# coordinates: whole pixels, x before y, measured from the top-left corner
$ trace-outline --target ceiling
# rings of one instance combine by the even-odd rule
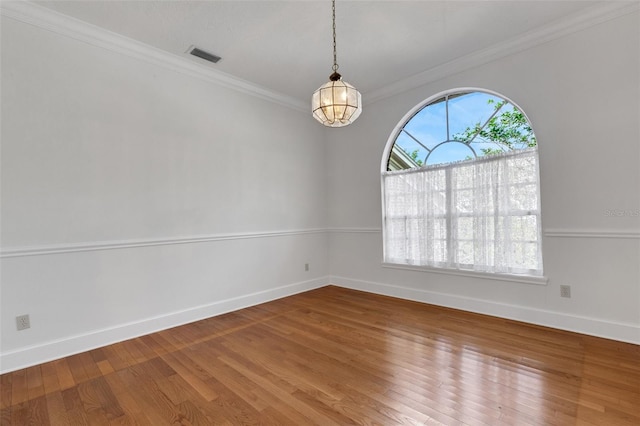
[[[293,0],[285,1],[41,1],[37,4],[191,60],[304,102],[308,102],[313,91],[328,80],[332,64],[331,8],[330,0],[316,1]],[[501,1],[358,1],[338,0],[336,5],[338,62],[343,79],[357,87],[366,99],[366,94],[453,60],[522,36],[529,32],[597,6],[603,1],[523,1],[519,0]],[[185,53],[192,45],[222,57],[221,61],[214,65]]]

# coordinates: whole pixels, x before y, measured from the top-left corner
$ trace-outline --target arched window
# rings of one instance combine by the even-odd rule
[[[521,109],[510,100],[493,92],[476,89],[462,89],[442,93],[431,98],[410,111],[392,133],[383,158],[382,171],[384,242],[384,262],[390,263],[507,274],[542,275],[541,230],[537,141],[530,123]]]

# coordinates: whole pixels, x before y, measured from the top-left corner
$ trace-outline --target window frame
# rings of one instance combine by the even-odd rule
[[[472,87],[459,87],[440,92],[429,97],[412,108],[400,119],[388,137],[382,156],[380,170],[381,210],[383,246],[382,267],[394,269],[425,272],[502,281],[516,282],[525,284],[548,285],[548,279],[544,274],[544,268],[541,275],[517,274],[490,272],[483,272],[464,269],[460,269],[444,266],[426,266],[386,262],[384,254],[385,246],[384,230],[385,210],[386,202],[385,198],[384,173],[389,172],[388,167],[394,145],[396,140],[403,129],[412,118],[425,108],[439,99],[455,94],[467,92],[479,92],[498,97],[510,103],[524,115],[528,123],[533,127],[531,121],[523,109],[509,98],[498,92],[482,88]],[[541,222],[538,244],[543,245],[543,228]],[[540,202],[540,208],[538,214],[539,219],[542,223],[542,210]],[[539,198],[541,195],[540,183],[538,186]],[[449,211],[446,215],[447,222],[450,218]],[[448,226],[448,240],[451,233]],[[538,161],[538,174],[540,165]],[[539,150],[539,145],[535,148]],[[447,191],[452,190],[447,187]]]

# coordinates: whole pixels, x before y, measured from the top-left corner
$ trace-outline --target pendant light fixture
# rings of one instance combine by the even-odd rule
[[[333,72],[329,78],[330,81],[322,86],[313,93],[312,98],[312,111],[314,118],[326,126],[331,127],[342,127],[350,124],[358,118],[362,111],[362,105],[361,94],[353,86],[346,82],[342,81],[342,77],[337,71],[339,67],[337,63],[336,42],[336,29],[335,0],[332,0],[333,42],[333,64],[332,68]]]

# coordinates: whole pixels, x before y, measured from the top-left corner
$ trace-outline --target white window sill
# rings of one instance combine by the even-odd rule
[[[461,276],[468,277],[485,279],[497,281],[504,281],[546,286],[548,283],[548,278],[544,276],[521,275],[511,274],[504,274],[480,272],[442,268],[423,266],[401,264],[387,263],[383,262],[382,267],[386,268],[416,271],[449,275]]]

